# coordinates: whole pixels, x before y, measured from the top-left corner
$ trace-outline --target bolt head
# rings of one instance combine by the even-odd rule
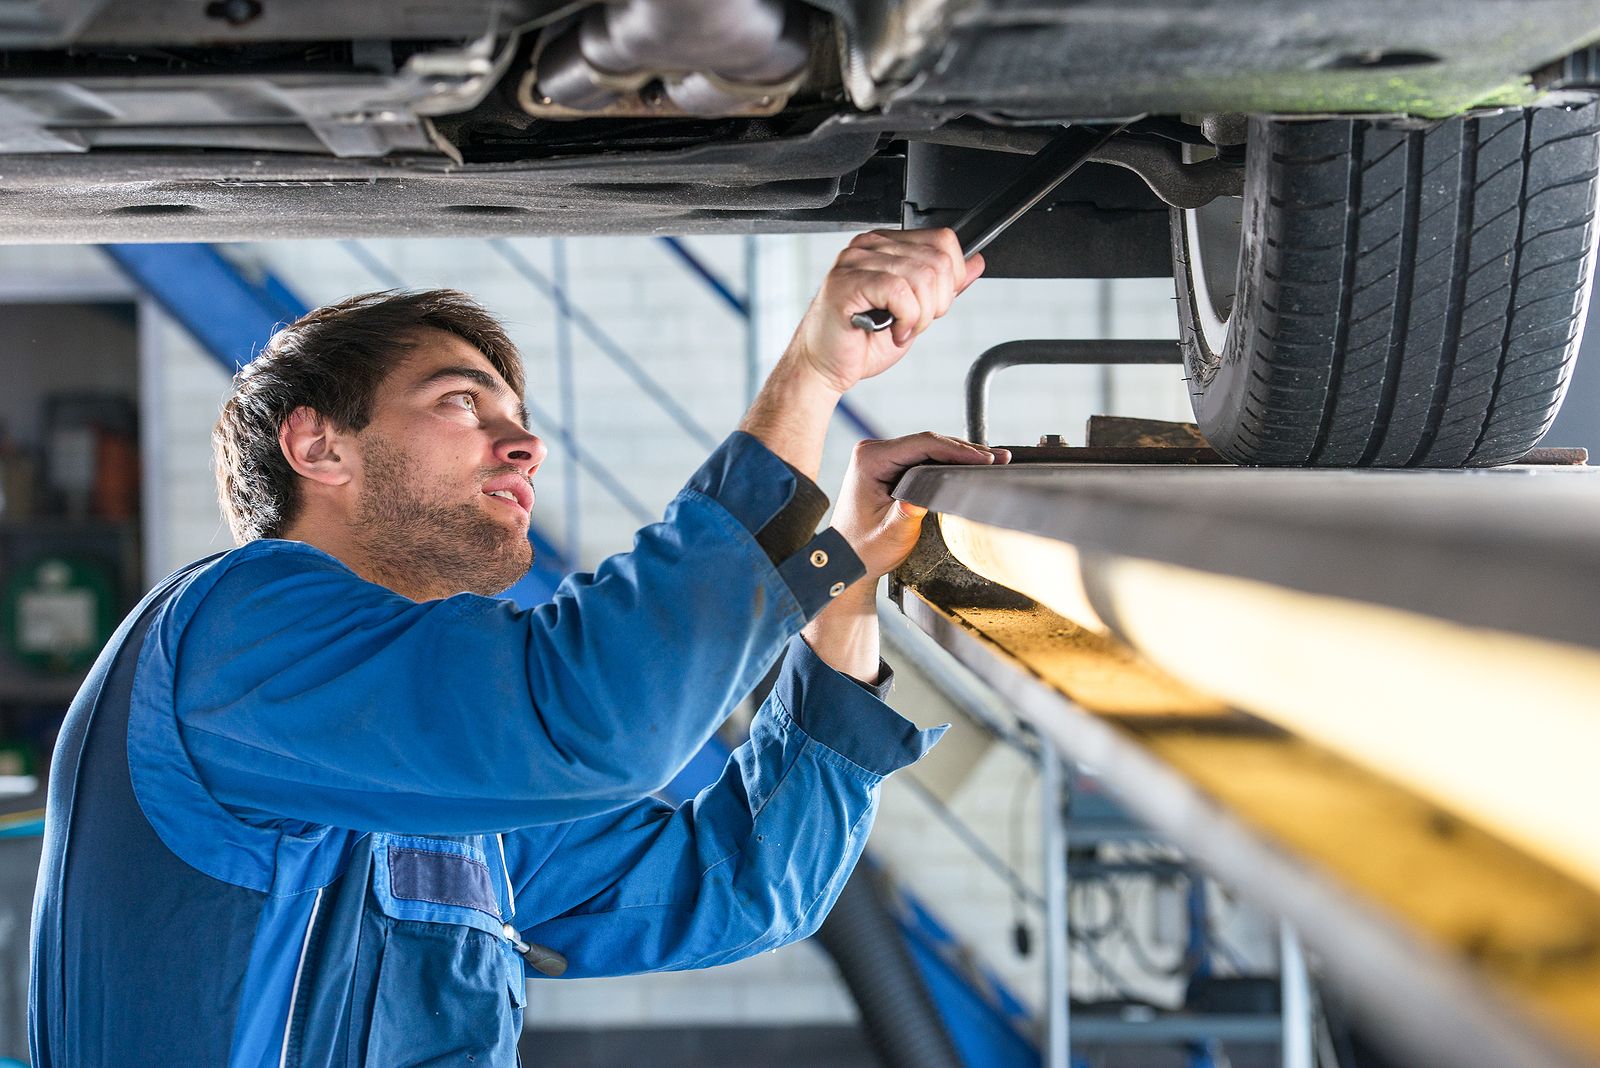
[[[205,7],[207,17],[226,22],[234,26],[241,26],[260,16],[263,9],[259,0],[214,0]]]

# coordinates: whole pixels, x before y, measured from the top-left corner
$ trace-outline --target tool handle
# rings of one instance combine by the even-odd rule
[[[1128,120],[1111,127],[1092,130],[1069,128],[1058,134],[1032,157],[1013,181],[993,192],[953,224],[964,258],[970,258],[986,247],[1007,228],[1045,197],[1132,121]],[[874,333],[882,332],[895,324],[894,316],[887,309],[876,308],[851,316],[852,326]]]
[[[892,326],[895,320],[893,315],[886,309],[874,308],[864,312],[855,313],[851,318],[852,326],[874,333],[882,332]]]

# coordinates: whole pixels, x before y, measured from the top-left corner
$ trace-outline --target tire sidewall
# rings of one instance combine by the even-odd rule
[[[1173,207],[1170,214],[1180,344],[1195,418],[1202,434],[1216,451],[1237,463],[1251,462],[1237,439],[1238,428],[1246,421],[1250,351],[1246,342],[1254,334],[1254,315],[1260,299],[1259,256],[1267,200],[1267,170],[1262,162],[1270,155],[1271,124],[1252,118],[1244,184],[1240,250],[1235,272],[1235,296],[1222,352],[1211,352],[1200,324],[1200,290],[1194,279],[1194,270],[1184,210]]]

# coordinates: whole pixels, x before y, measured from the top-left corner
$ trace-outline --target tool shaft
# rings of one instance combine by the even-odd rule
[[[1037,204],[1129,124],[1125,122],[1115,126],[1094,131],[1071,127],[1064,130],[1032,157],[1014,179],[991,193],[961,217],[953,226],[965,259],[979,253],[1018,219]],[[880,332],[892,326],[895,318],[887,309],[878,308],[852,315],[852,325],[873,332]]]

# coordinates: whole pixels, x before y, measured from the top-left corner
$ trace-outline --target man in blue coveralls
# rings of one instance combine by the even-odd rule
[[[813,483],[830,414],[844,390],[889,368],[980,272],[947,230],[862,234],[842,253],[750,412],[630,551],[563,583],[551,603],[527,612],[492,597],[526,572],[533,477],[547,449],[526,426],[520,361],[500,325],[464,296],[449,291],[368,295],[315,311],[282,331],[238,378],[215,431],[221,501],[240,547],[189,566],[162,582],[118,629],[72,706],[56,746],[33,934],[31,1034],[35,1068],[107,1066],[514,1065],[527,975],[596,976],[719,965],[805,937],[820,924],[862,851],[883,776],[914,761],[936,740],[883,705],[890,675],[878,656],[874,587],[913,545],[922,516],[888,495],[902,470],[925,461],[993,463],[1006,455],[932,434],[858,446],[829,529],[814,533],[828,501]],[[717,783],[677,810],[649,797],[681,768],[781,654],[779,681]],[[851,326],[850,315],[876,306],[896,315],[893,331],[873,335]]]

